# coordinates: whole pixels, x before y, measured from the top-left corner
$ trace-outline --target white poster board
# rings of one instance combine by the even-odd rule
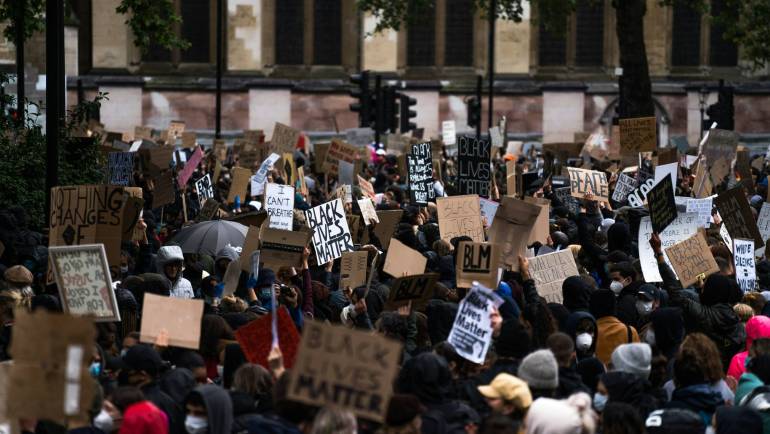
[[[662,282],[662,278],[658,269],[657,261],[654,253],[649,243],[650,237],[653,232],[652,226],[649,215],[641,218],[639,229],[638,242],[640,261],[645,281],[649,283]],[[699,215],[694,213],[679,213],[676,219],[670,224],[666,228],[660,235],[663,250],[694,235],[698,229]],[[668,265],[672,266],[664,251],[664,258]]]
[[[286,230],[292,231],[293,227],[293,213],[295,194],[294,188],[286,185],[271,183],[267,183],[265,193],[265,208],[268,214],[270,228]]]
[[[492,328],[490,316],[493,309],[498,307],[502,304],[503,300],[489,289],[478,285],[471,288],[467,295],[460,303],[454,323],[447,340],[461,357],[478,364],[484,363],[492,338]]]

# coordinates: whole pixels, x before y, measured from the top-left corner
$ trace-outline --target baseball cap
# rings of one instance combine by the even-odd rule
[[[478,390],[482,396],[493,399],[501,399],[505,401],[514,403],[519,408],[524,409],[529,408],[532,402],[532,397],[528,385],[520,379],[510,374],[502,373],[496,376],[489,385],[478,386]]]
[[[638,295],[643,297],[649,301],[653,301],[659,299],[660,295],[659,291],[654,285],[648,284],[644,284],[639,287]]]

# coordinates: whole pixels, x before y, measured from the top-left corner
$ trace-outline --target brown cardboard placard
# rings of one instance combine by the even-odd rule
[[[208,198],[201,208],[200,212],[196,218],[196,221],[207,221],[211,220],[218,215],[220,204],[219,202],[212,198]]]
[[[175,202],[176,196],[175,184],[173,181],[173,174],[171,170],[167,170],[162,172],[154,178],[153,202],[152,203],[153,209],[155,209]]]
[[[8,418],[48,419],[62,423],[66,417],[86,417],[92,406],[94,383],[88,371],[95,338],[95,328],[91,319],[63,314],[49,313],[42,309],[34,313],[28,313],[23,309],[18,309],[15,314],[10,351],[13,355],[14,363],[10,366],[7,387],[7,396],[14,398],[6,401]]]
[[[381,210],[376,212],[380,223],[376,225],[374,231],[381,244],[383,249],[387,250],[397,227],[401,220],[404,211],[400,209],[398,210]],[[369,242],[368,232],[364,230],[364,235],[361,241],[364,244]]]
[[[270,151],[282,155],[285,153],[293,153],[301,133],[299,130],[293,128],[276,121],[271,140],[271,144]]]
[[[408,247],[397,239],[392,239],[389,246],[383,269],[384,272],[389,274],[394,277],[410,276],[424,273],[427,262],[427,258],[418,251]]]
[[[497,244],[501,250],[501,263],[510,266],[514,271],[518,271],[518,255],[525,255],[527,243],[531,231],[540,212],[540,207],[508,196],[503,196],[489,231],[489,242]]]
[[[301,166],[297,168],[297,174],[299,182],[299,189],[302,196],[306,198],[308,197],[309,193],[305,177],[304,170],[304,168],[305,167]]]
[[[366,197],[370,198],[371,200],[375,200],[376,195],[373,186],[370,182],[359,175],[357,175],[357,180],[361,190],[362,194]]]
[[[351,235],[354,243],[358,244],[361,243],[361,240],[364,235],[364,229],[361,223],[362,218],[358,215],[352,214],[346,214],[346,218]],[[367,234],[368,237],[368,231]]]
[[[269,224],[262,223],[259,233],[259,240],[260,260],[265,267],[274,269],[276,272],[279,267],[290,267],[301,268],[304,249],[308,244],[312,236],[312,232],[303,226],[294,231],[290,231],[268,228]]]
[[[609,202],[609,188],[605,172],[568,167],[568,171],[570,179],[571,192],[572,196],[580,199],[584,199],[587,193],[593,193],[593,200]]]
[[[458,244],[456,267],[457,288],[469,288],[473,286],[473,281],[477,281],[481,284],[488,288],[497,288],[498,269],[500,262],[500,251],[499,247],[491,243],[480,243],[464,241]]]
[[[736,132],[732,131],[717,129],[712,129],[707,132],[708,138],[701,148],[701,155],[705,156],[708,169],[708,174],[711,178],[712,184],[717,185],[730,173],[730,167],[735,157],[739,140],[739,136]]]
[[[264,131],[259,129],[255,130],[244,130],[244,139],[251,143],[259,144],[264,143],[265,139]]]
[[[123,209],[122,222],[122,241],[143,241],[145,232],[137,227],[139,221],[143,216],[143,210],[144,204],[142,187],[125,187],[125,201]]]
[[[367,280],[367,262],[368,252],[364,251],[355,251],[353,252],[345,252],[342,254],[340,266],[340,280],[339,287],[342,288],[350,287],[352,289],[362,285],[365,285]]]
[[[353,146],[339,140],[333,139],[325,155],[323,170],[332,175],[337,175],[339,171],[339,161],[344,161],[351,164],[355,164],[358,157],[358,149]]]
[[[678,149],[675,147],[671,147],[673,148],[661,149],[658,150],[658,165],[662,165],[679,162],[678,155]]]
[[[385,307],[383,311],[390,311],[402,306],[412,303],[412,310],[419,311],[423,310],[427,304],[433,297],[435,286],[440,274],[434,273],[427,273],[411,276],[399,277],[393,281]]]
[[[754,218],[742,186],[738,186],[718,195],[713,201],[730,235],[734,239],[738,238],[754,240],[756,246],[763,246],[765,243]]]
[[[755,192],[754,181],[751,169],[751,163],[750,150],[743,146],[739,146],[737,151],[734,169],[735,171],[735,178],[745,187],[749,194],[754,194]]]
[[[534,280],[538,294],[543,297],[549,302],[562,303],[562,287],[563,281],[572,276],[577,276],[579,273],[571,250],[566,249],[559,251],[534,257],[528,259],[529,263],[529,271],[531,276]]]
[[[535,222],[533,229],[530,234],[528,244],[531,244],[535,242],[539,242],[545,245],[550,234],[549,218],[550,206],[550,200],[543,198],[538,198],[529,196],[525,196],[523,201],[540,206],[540,212]]]
[[[702,232],[699,232],[687,239],[671,246],[665,249],[665,253],[672,265],[683,287],[688,287],[698,281],[698,276],[703,274],[704,278],[719,271],[719,268],[704,237]]]
[[[181,138],[183,133],[185,132],[185,121],[171,121],[167,130],[170,137],[173,137],[174,139]]]
[[[646,117],[622,119],[619,120],[620,136],[620,146],[622,154],[635,154],[642,152],[654,151],[657,147],[657,129],[656,118],[654,117]]]
[[[301,343],[294,366],[288,373],[289,377],[288,398],[294,400],[316,406],[336,405],[350,410],[359,417],[379,422],[383,421],[392,392],[392,384],[399,367],[402,345],[398,342],[377,334],[341,326],[337,326],[315,321],[305,321]],[[330,392],[336,390],[346,390],[353,394]],[[323,394],[319,391],[330,391]]]
[[[318,174],[324,173],[324,167],[326,159],[326,155],[332,143],[317,143],[313,145],[314,153],[314,163],[313,170]]]
[[[183,132],[181,135],[182,147],[190,149],[195,148],[197,144],[197,134],[194,132]]]
[[[140,333],[140,342],[154,344],[162,333],[166,335],[169,346],[198,350],[201,330],[201,323],[203,312],[203,300],[197,299],[184,299],[164,296],[147,293],[144,297]],[[168,314],[173,311],[173,315]]]
[[[506,162],[506,191],[508,196],[516,196],[516,161],[510,160]]]
[[[373,223],[379,223],[379,219],[376,212],[372,202],[368,197],[363,199],[357,201],[357,202],[361,211],[364,222],[366,226],[368,226]]]
[[[250,258],[252,253],[256,250],[259,250],[260,244],[259,233],[260,235],[260,227],[251,225],[248,228],[241,252],[241,256]],[[251,273],[251,264],[247,261],[241,261],[241,270],[248,273]]]
[[[213,143],[213,155],[215,156],[216,160],[221,162],[227,160],[227,150],[226,143],[224,139],[215,139]]]
[[[143,126],[135,126],[134,130],[134,134],[133,136],[135,140],[140,139],[153,141],[152,131],[152,128]]]
[[[234,203],[236,196],[240,196],[241,204],[247,203],[248,199],[246,196],[252,174],[251,170],[239,167],[233,167],[231,173],[231,184],[227,199],[228,203]]]
[[[474,242],[481,242],[485,241],[485,235],[481,215],[478,195],[465,195],[461,196],[440,197],[436,199],[441,239],[449,242],[452,238],[460,236],[469,236]]]

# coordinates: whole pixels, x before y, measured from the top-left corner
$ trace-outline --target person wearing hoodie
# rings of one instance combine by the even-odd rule
[[[591,314],[596,318],[598,337],[597,335],[596,356],[600,361],[606,365],[610,362],[612,352],[621,344],[628,343],[639,342],[639,337],[635,328],[620,321],[616,316],[616,298],[614,293],[610,290],[599,289],[591,294],[590,307]]]
[[[601,376],[598,387],[593,399],[593,406],[598,412],[603,412],[607,404],[616,403],[624,403],[634,407],[642,419],[646,418],[649,413],[660,407],[661,401],[655,394],[649,383],[637,375],[626,372],[618,371],[612,371],[606,373]]]
[[[231,432],[233,419],[233,411],[231,399],[227,391],[219,386],[211,384],[196,387],[187,397],[185,405],[186,409],[185,428],[188,434],[227,434]]]
[[[576,354],[573,340],[566,333],[557,332],[548,337],[546,344],[553,354],[558,364],[558,386],[555,396],[558,398],[567,398],[575,393],[581,392],[588,393],[590,392],[589,388],[583,383],[580,375],[576,369],[575,360]]]
[[[572,313],[580,311],[588,312],[589,308],[590,296],[593,289],[579,276],[569,276],[562,284],[563,305]]]
[[[218,251],[214,260],[214,271],[213,275],[216,276],[219,282],[224,282],[225,275],[227,268],[231,262],[237,261],[239,259],[240,255],[234,247],[227,245]]]
[[[715,434],[730,434],[739,432],[743,434],[763,434],[763,419],[757,411],[746,407],[719,407],[715,413],[714,422]]]
[[[636,306],[639,290],[643,283],[636,280],[637,275],[633,266],[628,262],[621,262],[612,266],[609,270],[610,283],[609,287],[617,297],[617,318],[623,323],[638,329],[641,318]]]
[[[665,357],[672,362],[684,337],[684,325],[681,308],[666,307],[655,310],[651,313],[649,326],[645,329],[643,340],[652,346],[657,352]]]
[[[745,329],[746,331],[746,350],[738,353],[732,357],[727,373],[727,375],[737,380],[746,372],[746,360],[753,341],[760,338],[770,338],[770,318],[760,315],[750,318],[746,323]]]
[[[582,382],[590,389],[592,393],[595,392],[599,378],[605,371],[604,364],[595,357],[596,345],[598,335],[598,331],[596,321],[590,313],[578,311],[570,315],[567,320],[566,326],[566,330],[575,343],[575,350],[577,363],[576,368],[581,377]]]
[[[172,288],[170,295],[172,297],[190,299],[195,297],[191,282],[182,276],[184,260],[184,257],[180,246],[162,246],[158,251],[156,259],[156,268],[158,273],[166,277],[171,283]]]
[[[735,394],[735,405],[743,405],[747,402],[746,398],[756,389],[766,385],[765,380],[770,381],[770,354],[762,354],[758,355],[754,354],[747,363],[747,371],[740,377]]]

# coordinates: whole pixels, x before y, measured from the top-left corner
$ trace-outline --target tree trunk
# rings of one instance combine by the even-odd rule
[[[623,70],[620,93],[619,114],[621,118],[635,117],[654,116],[654,107],[644,37],[644,18],[646,11],[646,0],[617,0],[613,2],[616,10],[616,31],[619,43],[620,59],[620,65]]]

